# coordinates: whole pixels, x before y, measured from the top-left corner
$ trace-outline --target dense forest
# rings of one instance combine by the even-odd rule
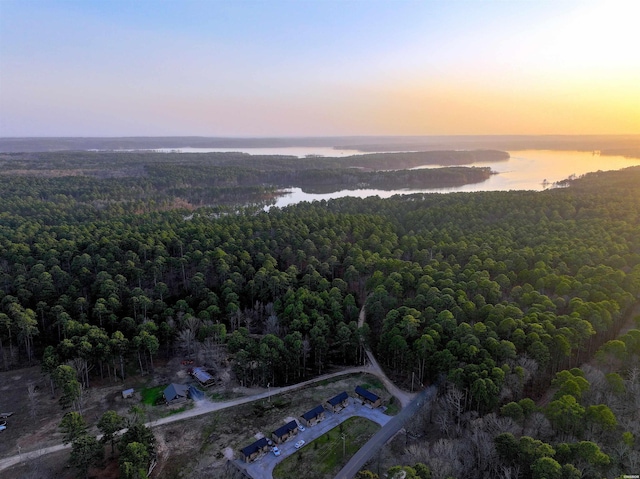
[[[298,187],[310,192],[333,192],[342,189],[376,188],[386,190],[405,188],[421,189],[470,184],[484,181],[492,175],[489,168],[459,166],[492,159],[496,161],[508,160],[509,154],[501,151],[441,151],[360,155],[343,158],[299,158],[292,156],[259,156],[237,153],[184,154],[180,153],[130,152],[65,152],[50,153],[24,153],[0,154],[0,184],[3,188],[2,212],[36,215],[48,208],[39,208],[39,202],[60,205],[67,211],[84,210],[87,219],[95,216],[98,209],[100,217],[110,217],[114,214],[148,212],[168,209],[213,206],[232,209],[250,204],[260,208],[273,203],[275,197],[283,193],[283,188]],[[451,168],[432,168],[411,171],[407,168],[438,164],[458,166]],[[76,221],[75,217],[66,217],[64,221]]]
[[[513,477],[614,477],[638,465],[639,408],[615,416],[609,403],[631,397],[639,382],[640,333],[630,332],[622,339],[615,339],[640,292],[640,168],[593,174],[568,182],[568,187],[539,192],[504,192],[353,198],[300,204],[267,212],[251,206],[222,214],[220,208],[195,208],[195,194],[203,198],[224,185],[206,186],[212,166],[167,161],[142,165],[127,154],[81,163],[82,154],[58,153],[36,157],[2,155],[0,214],[0,367],[7,369],[42,359],[42,367],[60,387],[62,404],[72,405],[77,390],[62,387],[73,380],[87,388],[96,376],[124,377],[136,367],[142,372],[153,368],[154,358],[192,350],[195,342],[205,348],[225,347],[233,359],[234,374],[245,385],[283,385],[326,370],[331,365],[360,363],[367,344],[398,381],[430,383],[444,377],[449,404],[455,404],[456,415],[436,417],[445,433],[461,436],[466,427],[485,432],[475,421],[493,414],[495,421],[486,434],[495,462],[485,463],[482,452],[450,473],[451,477],[488,477],[501,468]],[[597,353],[608,368],[597,395],[576,367]],[[541,411],[530,405],[552,384],[561,392]],[[240,167],[216,165],[216,174],[242,184]],[[357,318],[363,304],[368,317],[365,326],[358,329]],[[437,451],[424,460],[436,471]],[[70,381],[65,365],[72,365],[76,378]]]

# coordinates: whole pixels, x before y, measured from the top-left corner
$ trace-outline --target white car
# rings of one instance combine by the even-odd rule
[[[299,431],[302,432],[306,430],[306,428],[301,424],[299,424],[298,427]]]
[[[305,445],[305,441],[303,440],[299,440],[299,441],[295,443],[295,448],[298,449]]]
[[[272,450],[272,451],[275,456],[279,456],[281,453],[277,446],[274,446]]]

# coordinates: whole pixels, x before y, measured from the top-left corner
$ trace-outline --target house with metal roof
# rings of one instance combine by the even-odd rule
[[[368,390],[358,385],[355,389],[355,393],[362,402],[363,405],[366,404],[372,408],[376,408],[381,405],[381,398],[376,395]]]
[[[294,436],[298,433],[298,423],[294,420],[275,430],[272,434],[273,441],[278,444],[283,442]]]
[[[215,379],[203,368],[197,367],[193,367],[188,373],[193,377],[204,387],[210,386],[215,383]]]
[[[189,386],[181,384],[172,383],[167,386],[163,392],[163,396],[167,404],[180,402],[187,399],[188,397]]]
[[[335,413],[338,412],[348,406],[349,398],[348,394],[344,391],[332,398],[326,401],[327,406],[327,410],[329,410]]]
[[[312,409],[313,410],[308,411],[301,416],[301,422],[306,426],[312,426],[323,420],[325,417],[325,408],[321,405],[319,405]]]
[[[248,463],[252,461],[259,457],[263,453],[268,452],[269,447],[267,437],[262,437],[264,438],[259,439],[250,445],[240,450],[243,460]]]

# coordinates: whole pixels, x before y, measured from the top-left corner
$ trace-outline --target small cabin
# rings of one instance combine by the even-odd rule
[[[355,393],[362,402],[363,405],[367,405],[373,408],[378,408],[381,404],[381,398],[368,390],[358,385],[355,389]]]
[[[243,459],[247,463],[253,461],[257,458],[263,453],[267,452],[269,448],[268,443],[268,438],[264,437],[259,439],[250,445],[244,448],[240,451]]]
[[[274,431],[272,434],[273,441],[278,444],[284,442],[298,433],[298,426],[297,421],[293,420],[281,427]]]
[[[335,413],[340,411],[348,406],[349,400],[349,395],[344,391],[332,398],[326,401],[327,405],[327,409]]]
[[[301,422],[306,426],[312,426],[323,420],[325,417],[325,409],[321,404],[311,410],[305,413],[301,417]]]

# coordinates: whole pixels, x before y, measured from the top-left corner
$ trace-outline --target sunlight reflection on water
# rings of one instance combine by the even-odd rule
[[[304,201],[326,200],[348,196],[363,198],[376,195],[382,198],[388,198],[397,194],[466,192],[485,191],[526,190],[542,191],[573,175],[579,176],[589,172],[615,170],[640,164],[640,159],[617,156],[603,156],[595,155],[591,152],[543,150],[510,151],[511,158],[507,161],[478,163],[469,166],[490,167],[496,174],[484,182],[457,187],[416,190],[395,190],[389,191],[373,189],[343,190],[325,194],[304,193],[300,188],[288,189],[286,194],[279,197],[273,206],[282,207]],[[430,165],[422,168],[432,168],[440,165]]]

